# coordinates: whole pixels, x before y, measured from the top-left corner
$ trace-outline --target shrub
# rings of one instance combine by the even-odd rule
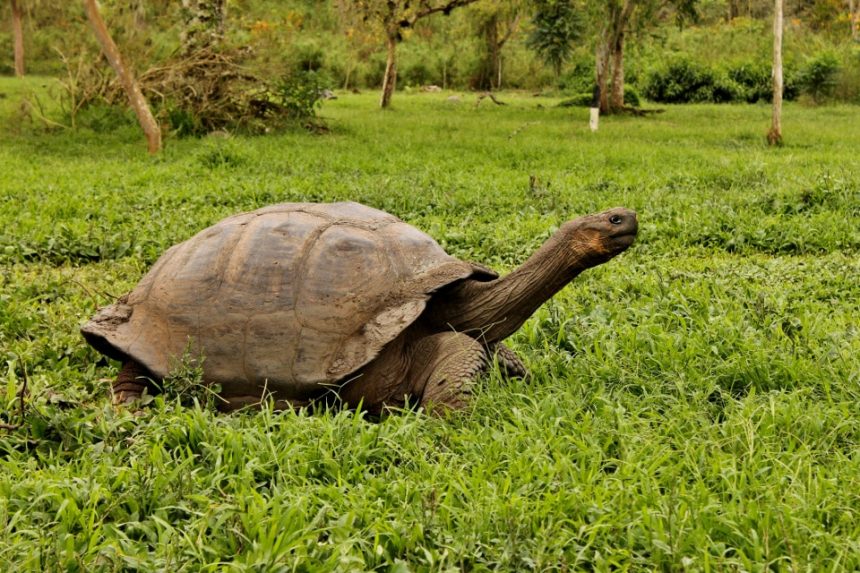
[[[799,74],[799,82],[804,93],[812,97],[814,103],[820,103],[832,96],[836,87],[836,81],[841,66],[838,58],[833,52],[821,52],[808,60],[806,64]]]
[[[297,71],[307,71],[318,72],[325,66],[325,52],[316,42],[302,42],[293,45],[289,59],[292,68]]]
[[[275,102],[283,108],[291,119],[300,120],[310,119],[316,117],[316,109],[322,104],[322,92],[327,86],[327,78],[322,74],[312,71],[295,72],[282,78],[275,87],[272,92]]]
[[[772,97],[772,72],[771,65],[760,62],[753,62],[751,61],[732,64],[728,67],[727,72],[729,78],[744,88],[743,99],[749,103],[755,103],[761,100],[770,101]]]
[[[406,66],[399,78],[405,85],[414,86],[420,86],[425,84],[432,83],[431,75],[431,71],[428,65],[425,61],[420,60],[412,63],[410,65]]]
[[[558,107],[591,107],[592,103],[593,94],[590,92],[575,95],[570,98],[560,101]],[[626,106],[637,107],[641,106],[641,98],[637,91],[629,85],[625,85],[624,92],[624,102]]]
[[[589,92],[592,88],[595,81],[594,61],[592,57],[589,59],[579,59],[568,72],[564,73],[558,80],[558,88],[570,92],[579,94]]]
[[[647,98],[659,103],[681,103],[704,102],[723,103],[743,99],[744,90],[738,83],[722,72],[685,57],[679,57],[660,67],[652,70],[646,77],[643,91]]]
[[[624,93],[624,101],[626,105],[633,107],[640,107],[641,103],[641,98],[637,90],[631,86],[625,84]]]
[[[834,96],[837,100],[842,101],[860,104],[860,45],[856,45],[846,64],[842,66],[838,75]]]
[[[135,126],[136,122],[135,118],[131,109],[128,106],[110,105],[102,101],[96,101],[80,109],[76,116],[76,125],[79,127],[84,127],[100,133],[111,132],[122,127]]]
[[[365,66],[363,66],[362,82],[365,87],[372,88],[377,88],[382,86],[386,65],[386,58],[385,54],[379,53],[374,53],[369,57]]]

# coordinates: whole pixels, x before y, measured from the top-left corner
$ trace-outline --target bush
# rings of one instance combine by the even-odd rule
[[[840,101],[850,102],[860,104],[860,45],[856,45],[846,61],[846,65],[842,66],[838,75],[836,87],[834,93],[834,98]]]
[[[97,101],[80,109],[75,116],[76,126],[90,129],[96,132],[103,133],[111,132],[123,127],[135,126],[137,123],[133,112],[128,106],[110,105],[102,101]]]
[[[625,84],[624,93],[624,99],[625,105],[633,107],[640,107],[641,103],[641,98],[637,90],[636,90],[631,86]]]
[[[644,86],[644,94],[647,98],[659,103],[688,103],[701,102],[724,103],[744,99],[744,88],[723,72],[685,57],[680,57],[659,68],[654,69],[647,75]]]
[[[838,58],[833,52],[822,52],[809,59],[799,75],[799,82],[804,93],[812,97],[814,103],[820,103],[832,96],[836,87],[838,74],[840,70],[840,63]]]
[[[273,90],[272,94],[277,104],[284,108],[291,119],[306,120],[316,117],[316,109],[322,104],[322,92],[328,86],[327,78],[322,74],[312,71],[295,72],[286,76],[280,80]]]
[[[578,94],[589,92],[592,88],[595,81],[595,74],[593,58],[588,59],[578,59],[569,71],[560,76],[558,83],[558,89]]]
[[[771,101],[773,91],[772,84],[772,70],[770,65],[766,65],[761,62],[743,62],[730,65],[727,70],[728,77],[739,85],[743,87],[745,92],[742,98],[749,103],[755,103],[759,101]]]
[[[591,107],[592,103],[593,94],[590,92],[574,95],[573,97],[560,101],[558,107]],[[637,91],[629,85],[625,85],[624,92],[624,100],[625,106],[640,107],[641,103],[641,98]]]
[[[317,43],[312,41],[298,43],[293,46],[289,58],[289,64],[297,72],[305,71],[316,72],[320,71],[325,65],[325,52]]]
[[[431,80],[431,71],[428,65],[425,61],[417,61],[412,63],[404,69],[402,74],[399,74],[398,81],[402,80],[403,84],[410,86],[419,86],[434,82]]]
[[[378,88],[382,86],[386,67],[386,58],[385,54],[379,53],[373,53],[368,59],[367,65],[363,66],[362,74],[362,82],[365,87],[372,88]]]

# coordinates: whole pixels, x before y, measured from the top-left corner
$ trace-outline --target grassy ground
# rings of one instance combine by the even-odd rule
[[[396,95],[394,111],[379,112],[371,93],[326,103],[331,134],[169,141],[163,155],[150,159],[136,130],[39,134],[32,126],[4,134],[0,146],[0,352],[5,359],[0,386],[0,422],[22,425],[18,431],[0,431],[0,570],[208,571],[687,570],[851,570],[860,568],[860,172],[860,108],[786,106],[784,148],[764,146],[770,110],[762,106],[677,106],[649,119],[604,118],[597,134],[588,132],[586,111],[552,108],[554,102],[506,94],[507,107],[446,103],[444,94]],[[508,271],[569,217],[621,204],[638,210],[642,231],[631,251],[584,275],[541,309],[510,341],[535,374],[528,386],[489,373],[470,410],[441,421],[411,411],[373,424],[350,412],[216,414],[160,398],[138,416],[110,408],[104,394],[117,365],[103,363],[76,331],[95,309],[131,288],[163,249],[229,214],[281,201],[354,199],[389,211],[432,234],[452,254]],[[0,113],[16,113],[18,83],[4,78]],[[23,420],[15,397],[26,371],[30,394]]]

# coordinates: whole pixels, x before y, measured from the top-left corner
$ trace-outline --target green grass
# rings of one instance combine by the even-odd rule
[[[446,94],[397,95],[390,113],[375,109],[376,94],[344,95],[322,109],[333,131],[325,137],[294,133],[255,138],[169,140],[162,156],[150,158],[136,129],[43,133],[34,125],[7,132],[0,143],[0,370],[0,421],[22,427],[0,433],[0,571],[266,571],[781,570],[835,571],[860,569],[860,169],[860,108],[786,106],[783,148],[769,150],[764,143],[770,111],[766,106],[687,106],[645,119],[604,118],[596,135],[587,129],[587,110],[553,108],[554,100],[504,94],[508,107],[445,103]],[[372,423],[351,412],[218,414],[159,398],[139,415],[111,408],[104,394],[117,369],[86,346],[76,330],[97,308],[131,288],[164,249],[229,214],[280,201],[353,199],[391,212],[432,234],[450,253],[509,271],[567,218],[617,205],[638,209],[642,232],[631,251],[583,275],[545,306],[510,340],[535,375],[528,385],[491,373],[481,382],[473,408],[444,420],[409,412]],[[19,83],[1,80],[0,115],[17,110]],[[26,372],[30,391],[23,420],[15,397]]]

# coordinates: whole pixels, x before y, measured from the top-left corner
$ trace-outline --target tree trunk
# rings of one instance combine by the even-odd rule
[[[783,84],[782,49],[783,23],[783,0],[775,0],[773,29],[774,33],[773,56],[773,102],[772,125],[767,137],[768,141],[770,145],[782,145],[782,139],[781,120],[782,106]]]
[[[480,23],[480,33],[484,44],[482,56],[482,60],[473,87],[480,90],[490,90],[494,89],[498,72],[499,47],[498,26],[498,21],[497,16],[493,15]]]
[[[623,59],[624,37],[623,29],[617,33],[613,47],[612,54],[612,87],[610,105],[611,111],[619,111],[623,109],[624,105],[624,64]]]
[[[161,148],[161,137],[160,128],[151,113],[147,103],[141,92],[133,75],[123,63],[120,53],[109,32],[100,14],[96,0],[84,0],[84,5],[90,25],[101,46],[103,53],[119,78],[134,110],[147,139],[149,152],[153,154],[158,152]]]
[[[521,17],[521,13],[517,13],[507,29],[507,31],[503,37],[497,40],[494,55],[494,69],[496,81],[495,85],[496,89],[501,89],[502,85],[502,66],[501,53],[504,46],[518,29]]]
[[[490,64],[489,85],[490,89],[500,89],[501,61],[501,47],[498,41],[497,33],[495,33],[495,26],[491,45],[489,46],[491,51],[490,56]]]
[[[25,76],[24,53],[24,46],[23,27],[22,23],[23,17],[23,11],[18,0],[12,0],[11,4],[13,25],[14,45],[14,64],[16,76],[21,77]]]
[[[598,90],[598,105],[601,114],[606,114],[610,112],[608,85],[609,63],[609,51],[605,39],[606,35],[604,32],[599,39],[596,50],[596,82]]]
[[[381,109],[389,107],[392,95],[395,89],[397,76],[396,61],[397,32],[389,32],[387,35],[387,59],[385,72],[383,80],[382,93],[380,104]]]
[[[224,33],[224,23],[226,15],[226,0],[182,0],[182,10],[183,26],[180,36],[183,53],[189,54],[199,50],[216,47],[222,41]]]
[[[860,41],[860,3],[856,0],[849,0],[849,17],[851,29],[851,36],[853,41]]]
[[[741,12],[740,0],[729,0],[728,5],[728,20],[730,21],[740,16]]]

